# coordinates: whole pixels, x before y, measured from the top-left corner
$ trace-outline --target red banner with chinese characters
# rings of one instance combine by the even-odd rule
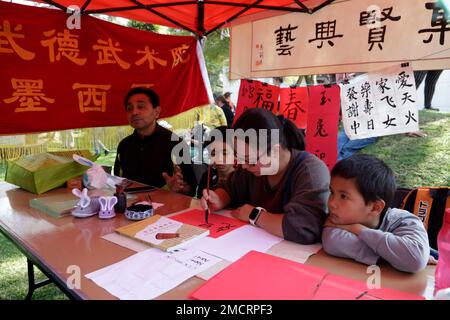
[[[279,87],[258,81],[254,80],[249,80],[245,79],[241,80],[235,116],[234,123],[244,111],[250,108],[263,108],[271,111],[275,114],[278,114],[278,109]]]
[[[12,134],[89,127],[122,125],[127,124],[123,99],[127,92],[132,88],[138,86],[150,87],[160,95],[161,117],[171,116],[196,106],[210,103],[197,54],[197,42],[194,37],[184,36],[168,36],[120,26],[88,16],[81,16],[80,29],[68,29],[65,22],[70,16],[62,11],[13,4],[1,1],[0,9],[0,134]]]
[[[330,171],[334,166],[337,160],[337,139],[340,104],[340,88],[337,84],[331,86],[312,86],[308,87],[309,93],[309,105],[306,138],[306,150],[320,158],[326,164]]]
[[[280,113],[284,115],[284,117],[292,121],[299,128],[305,129],[307,124],[307,119],[309,100],[308,91],[308,87],[292,87],[288,88],[280,88]]]

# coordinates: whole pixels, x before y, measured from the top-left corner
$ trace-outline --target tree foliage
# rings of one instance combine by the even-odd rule
[[[229,48],[230,40],[229,29],[220,29],[205,37],[203,50],[206,66],[211,84],[212,92],[223,93],[223,84],[220,76],[224,73],[224,70],[228,70],[229,64]],[[159,26],[132,20],[131,19],[127,26],[148,31],[159,32],[160,30]],[[168,28],[167,31],[168,34],[181,36],[192,35],[189,31],[173,28]]]
[[[223,93],[223,85],[220,76],[226,70],[228,70],[229,64],[229,50],[230,40],[229,33],[227,29],[222,29],[214,32],[207,37],[204,46],[204,52],[205,60],[213,92]]]
[[[222,94],[223,90],[223,84],[220,76],[223,74],[225,69],[227,70],[229,66],[229,51],[230,37],[228,29],[220,29],[205,37],[203,51],[206,65],[213,92]],[[191,35],[191,33],[187,31],[173,28],[169,28],[167,33],[174,35]]]
[[[158,32],[159,28],[159,26],[157,25],[141,22],[133,20],[129,20],[127,26],[130,27],[136,28],[141,30],[154,32]]]

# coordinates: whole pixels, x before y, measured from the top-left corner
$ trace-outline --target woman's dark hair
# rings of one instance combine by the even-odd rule
[[[357,189],[361,194],[366,204],[381,199],[386,203],[383,214],[391,204],[396,192],[396,186],[394,173],[383,161],[373,156],[365,154],[355,154],[355,155],[337,162],[331,172],[331,177],[337,176],[346,179],[355,179]]]
[[[222,94],[220,97],[219,95],[216,99],[216,101],[219,101],[223,103],[225,107],[229,108],[230,110],[231,108],[231,107],[229,103]]]
[[[125,108],[127,107],[128,101],[131,96],[138,94],[143,94],[147,96],[152,104],[153,108],[158,108],[156,107],[160,106],[160,101],[159,97],[157,93],[151,89],[143,87],[135,87],[129,91],[125,97],[124,102]]]
[[[255,129],[257,132],[261,129],[268,129],[267,140],[268,151],[270,151],[272,145],[278,143],[278,141],[271,141],[271,137],[270,130],[279,130],[280,144],[283,148],[290,150],[294,149],[303,150],[305,149],[304,134],[296,127],[294,123],[282,116],[276,116],[271,112],[265,109],[256,108],[252,108],[246,110],[236,121],[232,129],[241,129],[245,131],[249,129]],[[260,135],[257,135],[258,139]],[[258,141],[259,146],[259,140]]]

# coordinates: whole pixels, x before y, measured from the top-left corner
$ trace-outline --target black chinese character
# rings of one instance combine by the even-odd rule
[[[368,11],[364,11],[360,13],[360,26],[374,24],[377,22],[381,22],[386,20],[388,19],[394,21],[399,21],[401,18],[401,16],[393,17],[391,15],[393,10],[393,6],[388,8],[384,8],[381,13],[382,17],[377,17],[377,10]]]
[[[324,137],[328,136],[324,129],[323,119],[319,119],[317,124],[316,131],[314,135],[314,137],[318,136]]]
[[[272,112],[273,112],[274,104],[274,102],[265,100],[262,103],[261,108],[266,109]]]
[[[305,112],[306,111],[301,108],[301,102],[300,100],[294,101],[296,97],[296,93],[294,90],[290,90],[289,97],[289,102],[285,104],[286,107],[284,112],[286,113],[287,111],[287,118],[291,120],[296,120],[298,115],[298,111],[305,113]]]
[[[365,83],[361,85],[361,95],[362,97],[367,99],[368,98],[370,93],[371,93],[371,87],[370,83],[366,81]]]
[[[221,222],[222,226],[221,226],[216,229],[216,233],[217,233],[230,230],[231,228],[236,227],[236,225],[232,225],[229,223]]]
[[[415,101],[411,99],[412,95],[407,92],[406,91],[403,95],[402,101],[403,99],[403,105],[408,101],[412,102],[414,103]]]
[[[322,95],[320,104],[321,106],[325,105],[327,101],[330,102],[331,102],[331,99],[326,97],[325,98],[326,91],[322,91],[321,93]]]
[[[317,150],[316,149],[315,154],[320,160],[324,160],[326,156],[326,153],[322,152],[320,151],[322,150]]]
[[[450,30],[448,26],[449,22],[449,13],[447,7],[443,4],[439,2],[429,2],[425,4],[426,9],[432,10],[431,24],[431,28],[426,29],[422,29],[418,31],[419,34],[424,33],[430,33],[429,38],[422,41],[425,43],[429,43],[432,41],[434,33],[440,33],[439,44],[444,46],[445,42],[445,33]]]
[[[254,100],[255,107],[259,107],[260,102],[264,101],[263,96],[264,93],[262,88],[257,88],[256,97],[255,102]]]
[[[366,99],[364,105],[364,107],[363,112],[369,115],[371,115],[371,110],[375,107],[371,106],[373,105],[372,101],[371,101],[368,99]]]
[[[394,123],[392,122],[397,119],[395,118],[390,118],[388,114],[387,116],[387,120],[382,123],[386,125],[385,129],[386,128],[387,128],[391,126],[398,126]]]
[[[376,14],[376,10],[371,10],[373,11],[366,11],[360,12],[360,26],[372,24],[375,24],[377,20]]]
[[[376,81],[376,85],[377,85],[379,90],[380,90],[383,95],[385,91],[385,90],[389,90],[392,88],[387,87],[387,83],[388,79],[386,78],[381,78],[380,81]]]
[[[387,19],[394,21],[399,21],[401,18],[401,16],[393,17],[391,16],[393,9],[393,7],[388,7],[390,8],[384,8],[381,14],[383,16],[380,21],[383,21]]]
[[[253,94],[255,90],[256,89],[252,86],[244,86],[242,92],[242,96],[245,97],[248,93],[248,97],[250,98],[253,98]]]
[[[291,51],[294,47],[295,46],[291,46],[287,43],[292,42],[297,39],[296,38],[292,38],[292,31],[298,28],[298,26],[293,27],[289,24],[287,28],[282,28],[281,25],[279,29],[274,31],[276,35],[276,45],[278,46],[277,51],[279,56],[282,55],[291,55]]]
[[[402,89],[406,87],[412,87],[412,84],[408,84],[407,82],[409,77],[409,75],[405,73],[407,72],[402,71],[404,72],[399,73],[398,77],[395,82],[400,84],[398,88],[398,89]]]
[[[334,44],[330,39],[343,37],[343,35],[342,34],[336,35],[336,20],[332,21],[324,22],[320,23],[316,23],[316,38],[314,39],[310,39],[308,42],[310,43],[314,41],[320,41],[320,45],[317,46],[318,49],[322,48],[324,39],[325,40],[329,40],[327,41],[330,46],[334,46]]]
[[[385,100],[386,100],[386,101],[389,105],[390,106],[393,108],[396,108],[395,102],[393,101],[393,97],[385,96],[384,98],[380,99],[380,101]]]
[[[358,106],[357,102],[354,102],[346,110],[348,113],[348,115],[347,115],[349,118],[354,117],[358,117]]]
[[[415,115],[413,112],[412,114],[410,110],[408,110],[408,115],[406,115],[404,116],[408,119],[405,125],[408,125],[410,122],[412,120],[417,123],[417,121],[414,117]]]
[[[374,120],[372,119],[367,122],[367,126],[368,130],[372,130],[376,129],[374,127]]]
[[[357,135],[357,130],[360,126],[360,123],[357,123],[355,120],[351,126],[351,129],[354,130],[355,135]]]
[[[355,91],[355,87],[354,86],[350,88],[349,88],[347,92],[347,96],[349,100],[350,103],[352,100],[356,100],[358,99],[354,96],[358,93]]]
[[[371,51],[372,50],[375,43],[377,43],[380,50],[383,50],[382,43],[384,43],[385,34],[386,30],[386,26],[383,26],[379,28],[371,28],[369,31],[369,45],[370,43],[369,51]]]
[[[384,42],[386,30],[386,25],[379,27],[375,26],[376,22],[382,22],[386,20],[397,21],[401,20],[401,16],[392,16],[393,7],[388,8],[384,8],[379,16],[379,11],[375,10],[369,11],[364,11],[360,13],[360,26],[369,25],[374,25],[369,28],[369,38],[368,43],[370,44],[369,51],[372,51],[374,45],[377,44],[379,49],[384,50],[382,45]]]

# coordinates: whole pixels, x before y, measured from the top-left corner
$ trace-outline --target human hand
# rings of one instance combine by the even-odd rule
[[[184,181],[183,176],[181,170],[179,166],[175,166],[175,171],[172,176],[170,176],[165,172],[162,173],[163,178],[165,179],[166,183],[171,191],[176,192],[180,192],[186,187],[186,183]]]
[[[217,210],[221,209],[220,206],[221,200],[218,194],[215,192],[211,190],[204,189],[202,198],[200,200],[201,207],[206,210],[206,209]]]
[[[244,204],[244,205],[236,209],[231,212],[232,216],[240,220],[248,222],[249,220],[249,216],[251,212],[255,207],[251,205],[248,204]]]
[[[438,261],[439,260],[437,260],[432,256],[430,254],[428,261],[428,263],[426,264],[431,265],[437,265]]]

